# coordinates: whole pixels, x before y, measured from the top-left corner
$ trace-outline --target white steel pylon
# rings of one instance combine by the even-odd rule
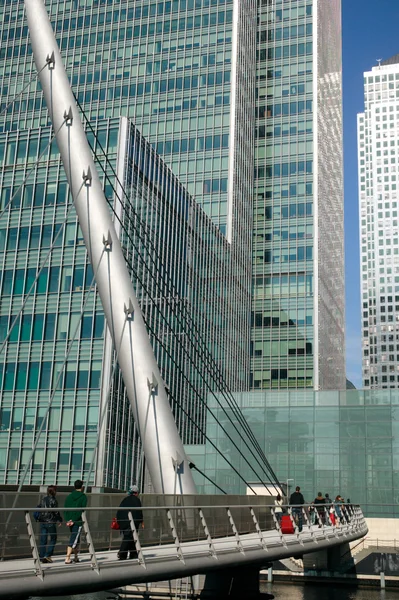
[[[106,319],[114,343],[127,392],[140,433],[147,465],[155,492],[169,494],[196,494],[196,489],[187,458],[169,404],[167,396],[130,278],[122,251],[91,153],[43,0],[25,0],[25,4],[33,54],[61,156],[96,281]]]

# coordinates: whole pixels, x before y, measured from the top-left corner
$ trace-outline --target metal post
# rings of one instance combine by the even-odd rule
[[[69,184],[85,243],[94,273],[104,249],[104,239],[108,245],[108,250],[97,271],[96,282],[110,333],[118,356],[124,382],[140,434],[155,493],[173,494],[175,477],[173,461],[178,454],[183,463],[179,478],[179,494],[196,494],[196,489],[187,458],[170,407],[162,378],[158,368],[120,244],[103,191],[69,83],[47,14],[43,0],[25,0],[25,4],[33,54],[38,72],[45,63],[49,66],[38,73],[44,95]],[[148,384],[152,385],[153,395],[148,403]],[[126,316],[128,321],[125,327]]]
[[[249,507],[250,511],[255,527],[262,546],[267,552],[268,550],[267,545],[265,540],[261,529],[253,508],[254,507]],[[275,516],[273,514],[274,518],[275,520]]]
[[[185,563],[180,542],[176,528],[174,522],[171,512],[168,508],[166,511],[170,529],[171,529],[172,534],[176,548],[178,557],[180,561],[184,564],[186,564]]]
[[[216,552],[211,535],[210,534],[203,512],[201,508],[199,508],[198,511],[202,526],[207,539],[209,552],[211,556],[212,556],[217,559],[217,555]]]
[[[43,571],[36,542],[35,535],[33,530],[32,523],[29,511],[25,511],[25,520],[27,527],[28,535],[35,567],[35,571],[37,576],[43,581]]]
[[[128,515],[129,521],[131,529],[133,534],[133,538],[135,545],[135,547],[138,557],[139,564],[145,568],[146,570],[146,567],[141,545],[139,538],[138,532],[134,522],[134,519],[131,512],[129,510]]]
[[[244,551],[240,538],[239,534],[237,529],[231,512],[229,508],[227,508],[227,514],[231,528],[232,528],[237,544],[237,548],[240,552],[244,553]]]
[[[380,585],[381,589],[385,589],[385,574],[386,573],[382,572],[380,574]]]
[[[95,550],[90,531],[85,512],[83,510],[82,515],[82,526],[86,539],[88,545],[91,562],[94,571],[99,575],[100,573],[100,569],[96,557]]]

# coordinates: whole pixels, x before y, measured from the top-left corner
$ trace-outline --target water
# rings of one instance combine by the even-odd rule
[[[359,589],[352,586],[344,586],[335,584],[333,582],[323,585],[317,585],[313,584],[303,585],[274,584],[270,585],[266,583],[261,589],[274,595],[276,600],[399,600],[399,587],[397,590]]]
[[[399,588],[396,590],[390,590],[358,589],[352,586],[343,586],[332,583],[322,585],[318,585],[310,584],[306,585],[270,584],[263,584],[261,590],[274,594],[276,600],[399,600]],[[49,598],[32,598],[31,600],[110,600],[117,597],[111,592],[99,592],[99,593],[70,596],[57,596]],[[171,600],[174,600],[175,596],[171,595]]]

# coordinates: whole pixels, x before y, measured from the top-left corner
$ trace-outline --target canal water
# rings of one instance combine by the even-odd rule
[[[399,589],[392,590],[357,589],[352,586],[347,586],[337,585],[333,582],[323,585],[313,585],[265,584],[261,589],[266,592],[274,594],[276,600],[399,600]],[[102,592],[94,594],[89,594],[70,596],[55,596],[51,598],[33,598],[30,600],[113,600],[117,597],[112,592]],[[171,595],[171,600],[175,600],[175,595]]]

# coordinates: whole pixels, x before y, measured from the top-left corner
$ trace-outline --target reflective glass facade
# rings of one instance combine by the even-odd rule
[[[361,390],[316,392],[304,391],[255,392],[237,395],[236,398],[260,445],[266,454],[281,483],[289,481],[290,488],[299,484],[306,501],[313,501],[319,491],[334,497],[339,494],[361,505],[366,516],[399,516],[399,463],[398,459],[399,439],[399,392],[391,390]],[[247,482],[256,483],[253,472],[239,452],[243,452],[250,464],[255,464],[251,456],[240,441],[241,427],[231,412],[230,416],[238,429],[238,434],[220,408],[215,408],[215,419],[209,418],[207,432],[210,442],[199,448],[188,447],[187,451],[199,469],[227,493],[246,493],[246,486],[226,463],[225,457],[230,461]],[[207,493],[221,493],[213,485],[194,472],[199,491]],[[231,437],[238,446],[238,451],[226,435]],[[210,443],[214,443],[220,454]]]
[[[398,201],[397,178],[399,155],[399,56],[397,55],[364,73],[364,90],[365,108],[364,113],[358,115],[358,143],[359,191],[362,315],[362,358],[363,386],[373,388],[399,388],[399,257],[398,234]]]
[[[240,364],[240,390],[248,387],[250,325],[252,216],[254,131],[256,2],[251,0],[180,0],[153,2],[86,0],[46,0],[47,6],[74,90],[89,119],[93,121],[122,116],[130,117],[143,135],[153,146],[232,245],[231,260],[236,272],[237,300],[235,312],[224,316],[232,330],[242,332],[226,359],[231,372]],[[7,43],[0,51],[0,60],[5,59],[4,80],[5,92],[11,96],[22,88],[14,87],[17,73],[26,81],[33,68],[24,20],[22,0],[4,2],[3,39]],[[7,127],[29,128],[47,123],[47,114],[42,110],[42,98],[34,82],[29,98],[25,96],[7,112]]]
[[[254,0],[238,3],[231,0],[187,0],[159,2],[47,0],[47,6],[73,88],[112,164],[116,166],[120,114],[135,118],[135,123],[202,206],[203,212],[184,191],[185,203],[178,220],[171,204],[181,186],[169,170],[166,178],[174,184],[155,201],[154,186],[132,178],[133,169],[118,173],[129,190],[131,204],[140,211],[142,222],[149,226],[151,218],[163,214],[171,218],[162,231],[150,230],[150,238],[170,271],[146,292],[137,283],[149,327],[161,328],[152,339],[184,440],[200,441],[205,409],[198,400],[214,388],[220,372],[231,389],[243,389],[247,386],[249,359],[250,252],[252,225],[253,155],[256,9]],[[67,483],[87,473],[96,441],[100,407],[104,406],[113,360],[98,300],[93,292],[79,326],[79,313],[93,276],[73,210],[64,223],[70,198],[55,143],[45,150],[51,134],[46,109],[36,77],[21,0],[6,1],[2,4],[0,61],[2,107],[32,81],[1,119],[1,208],[15,195],[0,225],[0,243],[3,271],[0,306],[0,334],[4,337],[57,232],[56,246],[2,355],[2,408],[0,481],[15,484],[30,452],[34,433],[39,428],[73,332],[78,331],[55,400],[26,483],[52,482]],[[96,461],[96,484],[123,487],[131,475],[134,459],[142,475],[142,460],[119,372],[112,383],[112,404]],[[177,335],[173,312],[166,304],[166,290],[170,282],[176,305],[185,311],[178,335],[186,339],[183,351],[172,341],[167,353],[161,342],[172,338],[169,329]],[[158,160],[136,131],[119,138],[128,159],[133,148],[145,144],[145,155],[158,165]],[[180,405],[197,415],[198,429],[187,422],[175,398],[176,388],[181,395]],[[131,264],[147,280],[156,273],[145,257],[142,265]],[[198,326],[197,349],[188,344],[187,323]],[[130,206],[117,207],[126,223],[133,219]],[[104,176],[104,190],[112,206],[113,188]],[[120,229],[125,251],[133,256],[131,242]],[[154,200],[152,213],[143,209],[143,198]],[[174,371],[175,362],[186,367],[185,379]],[[158,307],[148,301],[150,294],[158,294]],[[33,170],[21,191],[17,190],[32,166]],[[100,154],[100,146],[89,131],[89,139]],[[135,245],[147,242],[134,236]],[[138,172],[149,163],[141,161]]]
[[[262,0],[258,7],[255,0],[111,0],[45,0],[75,94],[128,191],[128,201],[116,202],[111,183],[104,178],[105,194],[123,222],[120,232],[160,365],[171,395],[171,402],[185,441],[202,441],[202,433],[183,418],[185,409],[198,416],[197,425],[205,422],[204,410],[198,399],[208,395],[221,371],[226,386],[238,392],[250,388],[344,387],[341,128],[340,0]],[[32,76],[32,82],[1,119],[1,207],[15,194],[12,204],[0,223],[0,246],[3,274],[0,307],[0,335],[4,336],[49,247],[58,232],[57,247],[45,267],[19,325],[7,343],[4,361],[5,424],[0,442],[5,453],[0,475],[8,484],[16,481],[44,411],[74,329],[79,331],[56,395],[59,413],[50,417],[29,482],[51,481],[55,469],[62,484],[87,473],[95,442],[100,408],[104,403],[114,360],[95,293],[79,327],[78,319],[92,276],[73,211],[66,216],[69,194],[55,144],[47,151],[50,129],[30,50],[22,0],[4,0],[0,9],[0,63],[2,107],[20,92]],[[112,403],[106,436],[100,440],[95,483],[122,488],[135,460],[140,462],[138,442],[118,372],[112,384]],[[133,227],[138,211],[163,262],[167,277],[155,283],[156,271],[145,252],[143,264],[135,263],[134,249],[148,244]],[[189,345],[195,342],[175,320],[173,302],[184,312],[184,325],[194,327],[207,352],[200,353]],[[146,180],[149,163],[172,183],[168,193]],[[185,342],[184,351],[170,338],[172,328]],[[120,131],[119,116],[130,118],[138,130],[125,123]],[[32,165],[33,171],[23,188],[17,190]],[[22,410],[25,420],[14,419],[14,409]],[[154,226],[165,216],[167,231]],[[89,132],[95,151],[101,151]]]
[[[50,138],[49,127],[38,130],[8,132],[0,159],[4,208],[8,198],[15,196],[0,222],[0,258],[2,262],[0,309],[0,343],[4,340],[29,290],[33,289],[1,355],[0,368],[0,483],[17,483],[53,394],[52,406],[25,483],[55,482],[66,485],[81,477],[86,479],[97,441],[99,417],[111,387],[111,399],[99,445],[92,482],[100,486],[125,488],[135,472],[141,478],[143,465],[138,438],[119,372],[110,380],[114,359],[100,304],[95,291],[89,291],[93,276],[68,192],[65,176],[56,151],[52,146],[37,166],[35,160]],[[101,155],[99,144],[105,149],[111,163],[126,165],[118,174],[128,193],[127,198],[113,199],[113,186],[104,178],[105,194],[120,219],[120,236],[161,369],[168,387],[182,436],[188,441],[200,441],[205,410],[201,401],[215,387],[215,359],[224,375],[223,350],[232,343],[223,315],[229,308],[230,298],[219,290],[230,290],[229,244],[218,228],[214,225],[134,127],[125,118],[121,129],[119,120],[103,120],[98,126],[98,143],[88,134],[101,163],[109,167]],[[15,193],[31,167],[33,171],[20,193]],[[194,427],[186,414],[191,414],[200,427]],[[55,246],[46,264],[45,259],[53,242]],[[81,319],[82,307],[88,293],[89,297]],[[44,266],[35,285],[36,272]]]
[[[341,84],[341,0],[271,0],[260,2],[258,10],[256,132],[254,216],[252,339],[251,388],[312,388],[341,389],[345,388],[343,223]]]

